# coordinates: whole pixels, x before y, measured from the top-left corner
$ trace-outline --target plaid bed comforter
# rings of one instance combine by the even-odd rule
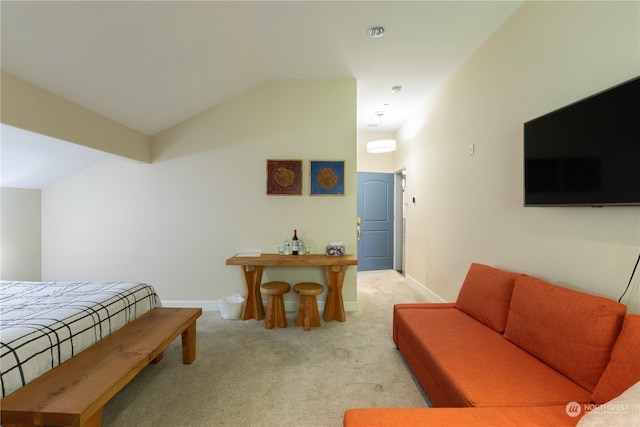
[[[153,287],[145,284],[132,282],[0,282],[0,374],[2,397],[10,393],[80,352],[155,307],[161,305],[160,300]]]

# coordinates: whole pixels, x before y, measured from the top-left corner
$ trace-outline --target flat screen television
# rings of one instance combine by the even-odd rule
[[[524,206],[629,206],[640,205],[640,76],[614,87],[524,123]]]

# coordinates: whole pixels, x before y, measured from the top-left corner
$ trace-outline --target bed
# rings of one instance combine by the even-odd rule
[[[2,398],[112,333],[153,308],[162,306],[153,286],[136,282],[10,282],[2,281],[0,285],[0,374]]]

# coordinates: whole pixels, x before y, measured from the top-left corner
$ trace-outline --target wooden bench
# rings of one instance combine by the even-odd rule
[[[163,351],[178,335],[182,335],[183,364],[191,364],[196,358],[196,319],[203,313],[201,308],[155,308],[112,334],[7,396],[0,401],[1,422],[3,427],[30,426],[71,426],[100,427],[104,405],[145,367],[151,362],[156,363],[162,359]]]

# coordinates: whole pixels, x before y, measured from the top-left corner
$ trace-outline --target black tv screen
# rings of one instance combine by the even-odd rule
[[[524,206],[601,206],[612,205],[623,206],[640,205],[640,76],[614,87],[524,123]]]

